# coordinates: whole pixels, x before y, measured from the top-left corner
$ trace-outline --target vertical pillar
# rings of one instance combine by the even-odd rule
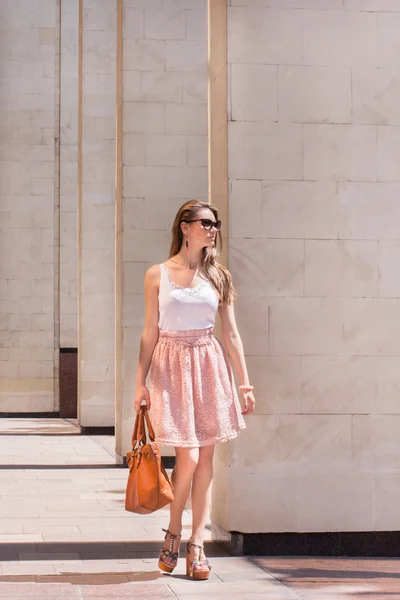
[[[94,427],[113,426],[115,421],[114,396],[115,391],[114,376],[114,263],[115,130],[116,12],[116,3],[111,1],[106,9],[102,0],[80,0],[80,100],[79,179],[79,243],[78,248],[79,292],[79,420],[82,427]]]

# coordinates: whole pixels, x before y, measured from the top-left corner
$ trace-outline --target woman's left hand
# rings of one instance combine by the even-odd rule
[[[246,391],[240,390],[240,392],[242,396],[242,408],[243,406],[242,415],[245,416],[250,414],[254,411],[256,402],[252,391]]]

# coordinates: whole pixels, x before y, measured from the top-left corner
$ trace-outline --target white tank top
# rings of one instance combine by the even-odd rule
[[[204,329],[214,327],[216,315],[219,303],[219,299],[216,291],[209,280],[205,280],[195,287],[191,288],[185,288],[173,282],[168,269],[165,264],[160,264],[159,309],[159,329],[163,331],[180,331],[196,329]]]

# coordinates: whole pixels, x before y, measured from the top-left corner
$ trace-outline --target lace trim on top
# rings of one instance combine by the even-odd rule
[[[168,267],[163,262],[163,266],[167,274],[168,278],[169,281],[174,288],[181,290],[185,293],[189,295],[191,295],[197,292],[204,287],[209,284],[208,278],[196,286],[194,287],[185,287],[181,286],[173,281],[170,274]]]

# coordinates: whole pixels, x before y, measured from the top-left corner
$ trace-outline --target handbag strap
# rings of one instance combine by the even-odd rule
[[[155,435],[148,413],[146,405],[141,405],[139,413],[137,413],[134,428],[132,439],[132,448],[134,449],[138,441],[145,445],[147,441],[146,429],[145,427],[144,420],[146,420],[147,427],[150,441],[155,442]]]
[[[154,432],[146,406],[142,406],[143,412],[146,422],[148,430],[150,440],[153,442],[155,441],[155,436]],[[144,422],[143,424],[143,429],[144,427]]]
[[[146,443],[146,432],[145,434],[143,419],[144,419],[142,410],[137,413],[132,437],[132,449],[134,449],[138,441],[144,444]]]

